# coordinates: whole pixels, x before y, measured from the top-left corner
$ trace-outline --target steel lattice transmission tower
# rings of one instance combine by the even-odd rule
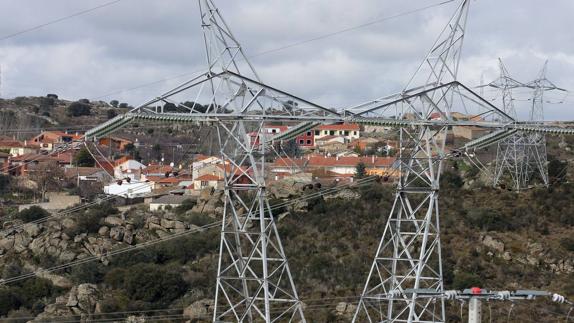
[[[525,188],[528,183],[528,177],[525,172],[526,139],[527,135],[517,131],[516,133],[498,142],[493,181],[494,186],[500,186],[504,174],[509,174],[512,181],[512,187],[517,190]],[[525,85],[511,77],[501,59],[499,57],[499,66],[500,74],[499,78],[484,86],[492,87],[500,91],[502,107],[505,112],[517,121],[517,115],[512,94],[513,90],[525,87]]]
[[[224,206],[215,299],[214,322],[227,321],[249,322],[258,321],[273,322],[279,319],[287,321],[305,321],[302,310],[302,305],[298,297],[272,212],[267,198],[264,168],[265,160],[265,134],[262,120],[249,124],[243,121],[237,121],[230,125],[221,123],[217,126],[222,159],[226,169],[224,183]],[[227,26],[220,13],[211,0],[199,0],[209,70],[208,75],[214,75],[230,71],[260,81],[259,77],[245,55],[241,46]],[[249,90],[247,84],[229,77],[211,79],[208,85],[212,94],[210,109],[226,109],[239,114],[246,112],[252,105],[267,108],[258,98],[266,91],[262,89],[256,93]],[[248,134],[249,130],[258,132],[261,144],[256,145]],[[246,66],[246,70],[240,71],[240,64]]]
[[[523,171],[526,181],[530,180],[537,172],[545,186],[549,186],[548,170],[547,163],[546,138],[544,134],[540,133],[533,133],[525,136],[525,153],[523,167]],[[558,87],[553,83],[547,79],[546,75],[547,71],[547,60],[536,79],[525,86],[533,90],[532,103],[529,115],[530,123],[537,126],[543,126],[544,118],[544,93],[547,91],[566,91]]]
[[[443,293],[443,283],[439,226],[438,189],[443,161],[446,157],[445,144],[449,127],[437,127],[419,126],[400,129],[400,153],[399,157],[401,176],[397,189],[393,206],[389,216],[365,285],[353,322],[445,322],[444,300],[439,300],[435,303],[427,298],[419,298],[413,290],[428,289]],[[464,0],[460,5],[422,64],[408,83],[407,88],[413,85],[418,86],[410,90],[405,90],[400,96],[400,111],[398,115],[404,118],[427,120],[437,116],[444,120],[452,120],[451,114],[455,96],[460,93],[460,87],[452,88],[445,85],[457,80],[458,71],[470,1]],[[422,89],[424,94],[413,97],[411,93]],[[372,108],[366,111],[363,115],[373,112]],[[433,88],[429,93],[424,91]]]

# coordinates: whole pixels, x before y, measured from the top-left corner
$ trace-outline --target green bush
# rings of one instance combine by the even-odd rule
[[[570,251],[574,252],[574,238],[568,237],[560,240],[560,243],[562,247],[569,251]]]
[[[505,231],[514,229],[511,222],[506,216],[504,216],[497,210],[485,208],[478,208],[469,210],[466,216],[467,221],[472,225],[486,231]]]
[[[177,214],[182,214],[189,210],[190,210],[194,207],[196,203],[192,200],[190,199],[186,199],[182,201],[181,205],[175,208],[176,215]]]
[[[85,102],[73,102],[67,107],[67,111],[66,111],[68,116],[73,117],[84,116],[91,115],[91,108],[89,104]]]
[[[50,215],[50,213],[42,208],[38,206],[32,206],[29,208],[21,211],[17,214],[15,216],[16,218],[21,220],[25,222],[29,222],[44,218]]]
[[[148,303],[152,303],[156,306],[167,306],[174,300],[184,295],[188,287],[187,283],[183,279],[181,273],[181,269],[175,266],[162,266],[151,264],[144,264],[142,265],[137,265],[127,268],[116,268],[107,273],[105,278],[105,282],[115,289],[120,289],[125,291],[134,300]]]

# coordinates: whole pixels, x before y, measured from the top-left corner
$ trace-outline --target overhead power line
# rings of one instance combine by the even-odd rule
[[[123,0],[115,0],[113,1],[107,2],[97,6],[87,9],[50,21],[20,31],[0,37],[0,41],[2,41],[16,37],[45,27],[51,25],[73,18],[90,13],[99,9],[113,5]]]
[[[365,23],[342,29],[329,33],[296,42],[275,48],[263,51],[247,57],[249,59],[255,58],[284,50],[331,37],[370,26],[390,20],[406,16],[454,2],[455,0],[447,0],[444,1],[418,8],[378,19]],[[207,71],[204,69],[200,69],[194,71],[177,75],[171,76],[137,85],[105,94],[92,98],[94,100],[105,98],[109,96],[132,91],[154,85],[192,75]],[[237,61],[242,60],[238,58]]]

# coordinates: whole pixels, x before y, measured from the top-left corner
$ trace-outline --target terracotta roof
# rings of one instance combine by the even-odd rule
[[[222,181],[223,179],[224,178],[215,175],[207,174],[205,175],[203,175],[196,178],[195,181]]]
[[[352,123],[354,124],[342,124],[322,125],[320,126],[316,129],[323,130],[341,130],[356,131],[360,130],[360,126],[357,124]]]
[[[153,173],[164,174],[167,172],[171,172],[175,169],[174,168],[168,165],[148,165],[148,167],[144,170],[144,174],[149,174]]]
[[[64,173],[66,177],[84,176],[88,176],[104,171],[106,171],[102,169],[97,167],[68,167],[64,168]]]
[[[25,143],[20,141],[14,140],[1,140],[0,143],[0,147],[19,148],[25,147],[32,148],[39,148],[39,145],[37,144],[32,143],[28,142]]]
[[[209,156],[201,154],[199,154],[195,156],[194,161],[196,162],[200,161],[210,158],[214,157],[217,158],[219,157],[213,156]]]
[[[123,156],[118,159],[114,161],[114,163],[116,166],[121,164],[122,163],[132,159],[132,157],[130,156]]]
[[[280,132],[284,132],[284,131],[288,130],[289,127],[284,125],[267,125],[266,124],[265,129],[275,129],[275,128],[279,129]]]

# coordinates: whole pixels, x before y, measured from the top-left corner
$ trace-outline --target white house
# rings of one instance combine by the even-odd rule
[[[193,186],[194,190],[198,191],[208,187],[217,188],[215,189],[222,188],[223,184],[223,177],[216,175],[208,174],[203,175],[199,176],[193,180]]]
[[[322,125],[314,129],[315,142],[316,141],[324,137],[331,136],[340,136],[344,138],[346,142],[349,142],[360,137],[360,126],[357,124],[334,124],[330,125]]]
[[[122,162],[118,164],[114,167],[114,177],[117,179],[124,179],[129,177],[132,180],[141,180],[142,170],[146,168],[145,165],[135,160],[130,159]]]
[[[120,182],[115,182],[111,184],[104,186],[104,193],[112,195],[123,196],[121,197],[132,198],[141,197],[152,192],[152,183],[132,181],[129,184],[125,181]]]
[[[220,164],[223,161],[219,158],[214,156],[204,156],[202,155],[197,157],[195,161],[192,164],[192,178],[194,179],[202,175],[199,173],[201,172],[203,168],[214,165]]]

